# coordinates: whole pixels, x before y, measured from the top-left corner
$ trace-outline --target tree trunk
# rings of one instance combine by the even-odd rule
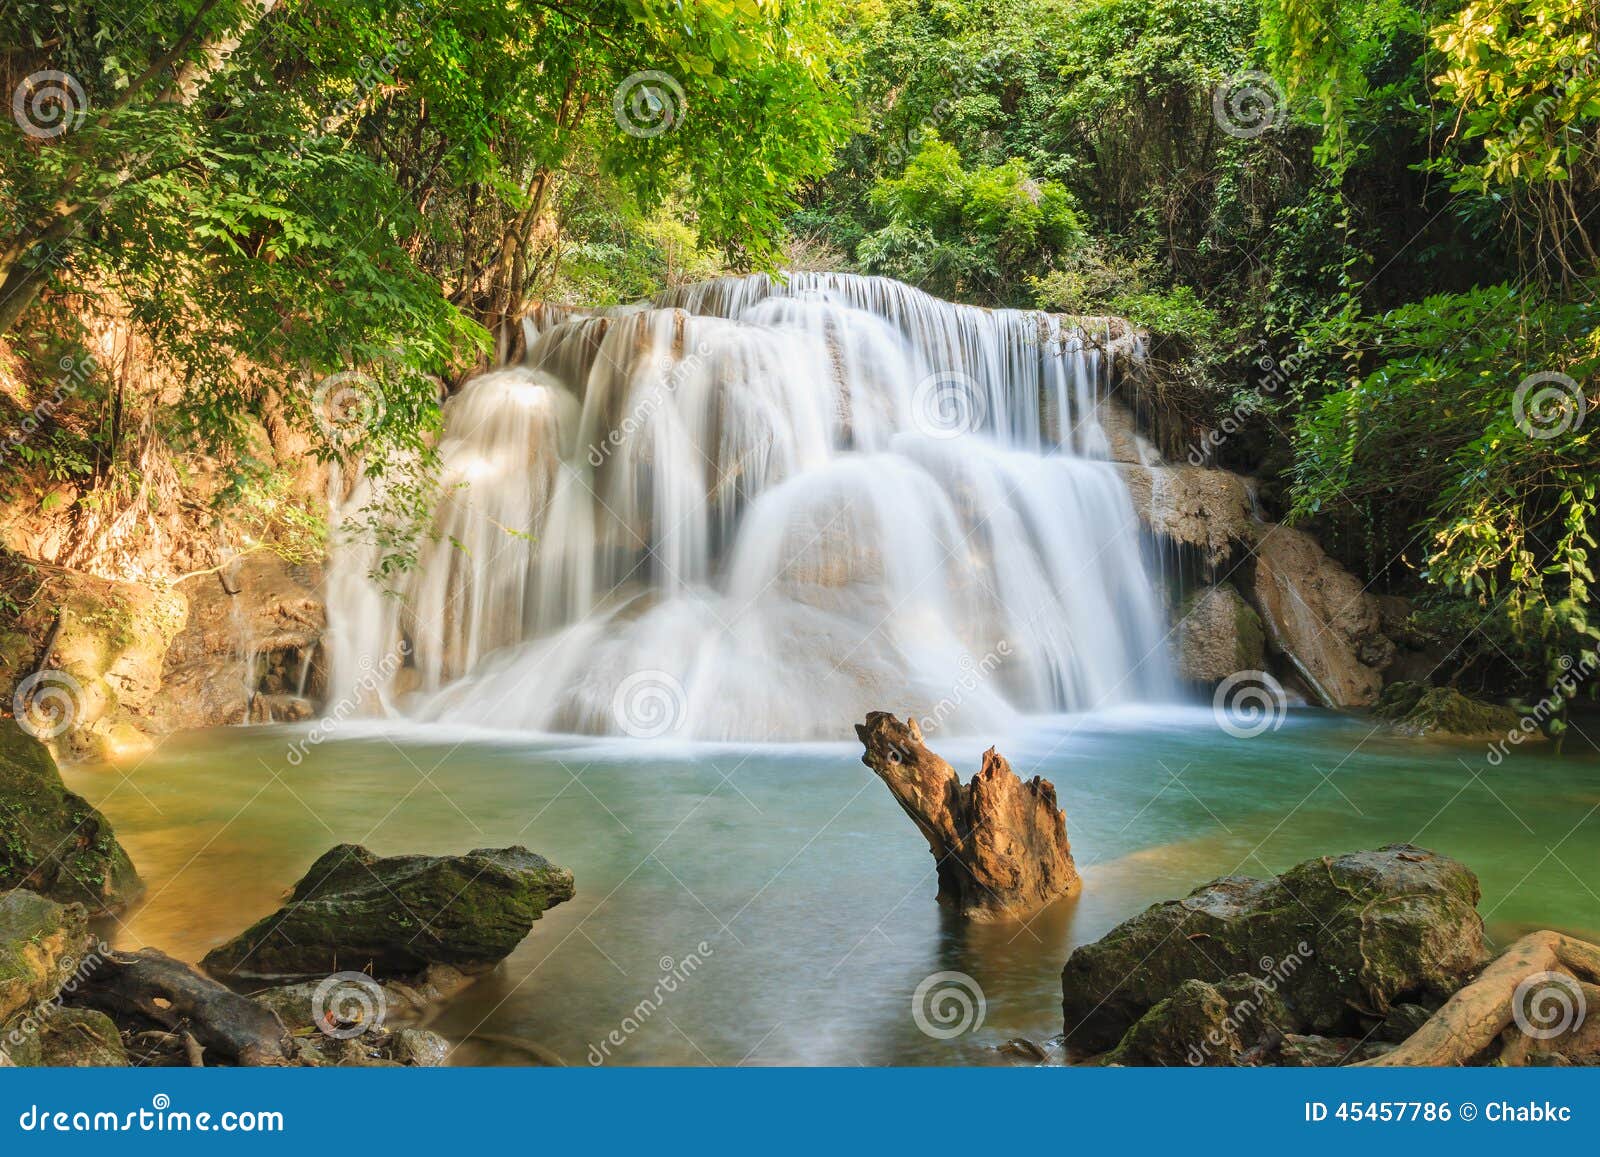
[[[1052,783],[1036,777],[1024,783],[992,747],[984,754],[982,769],[964,786],[952,766],[926,747],[915,719],[902,723],[887,712],[872,712],[856,730],[866,749],[862,761],[880,777],[926,839],[937,864],[938,900],[960,915],[979,922],[1021,918],[1057,898],[1076,891],[1081,883],[1071,855],[1065,824]]]

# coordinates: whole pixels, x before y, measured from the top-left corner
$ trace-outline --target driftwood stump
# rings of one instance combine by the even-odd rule
[[[914,718],[903,723],[886,712],[873,712],[855,729],[866,749],[862,761],[879,776],[927,840],[936,862],[938,901],[962,916],[979,922],[1022,918],[1058,897],[1076,892],[1080,884],[1053,784],[1038,777],[1024,783],[992,747],[984,754],[982,767],[966,786],[948,763],[926,747]]]

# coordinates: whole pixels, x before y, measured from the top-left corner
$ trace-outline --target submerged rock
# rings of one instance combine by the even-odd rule
[[[1521,730],[1530,737],[1541,738],[1537,726],[1522,727],[1522,716],[1513,709],[1473,699],[1449,687],[1431,687],[1415,682],[1396,682],[1385,688],[1374,710],[1374,714],[1395,724],[1398,731],[1410,735],[1485,739],[1502,737]]]
[[[1285,1004],[1289,1029],[1321,1035],[1355,1035],[1398,1002],[1450,995],[1486,956],[1476,876],[1459,862],[1407,844],[1307,861],[1270,880],[1233,876],[1207,883],[1186,898],[1155,905],[1070,955],[1062,974],[1064,1025],[1068,1045],[1095,1053],[1116,1046],[1137,1022],[1188,980],[1216,983],[1243,973],[1268,983]]]
[[[985,753],[982,767],[966,786],[951,766],[924,745],[920,728],[913,718],[904,723],[885,712],[871,712],[856,731],[865,748],[863,762],[879,776],[925,837],[936,862],[938,901],[966,918],[983,921],[1019,918],[1081,886],[1072,857],[1062,810],[1058,807],[1054,785],[1037,777],[1024,783],[992,747]]]
[[[93,914],[118,911],[138,896],[143,885],[105,818],[82,798],[66,789],[49,751],[13,721],[0,718],[0,888],[25,888],[58,901],[82,903]]]
[[[379,977],[409,977],[435,964],[447,964],[468,973],[488,970],[515,949],[547,908],[573,898],[573,874],[522,847],[474,851],[462,856],[409,856],[380,858],[358,845],[340,845],[321,856],[293,890],[286,906],[204,957],[203,967],[216,974],[259,977],[302,976],[364,969]]]

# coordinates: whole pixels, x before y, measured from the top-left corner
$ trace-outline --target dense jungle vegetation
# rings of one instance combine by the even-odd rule
[[[1145,390],[1170,456],[1258,474],[1270,505],[1309,527],[1374,589],[1423,595],[1415,629],[1462,640],[1458,672],[1477,687],[1534,691],[1600,631],[1592,586],[1600,365],[1600,10],[1588,0],[159,0],[138,7],[73,0],[6,0],[0,7],[0,77],[13,115],[0,126],[0,331],[6,359],[6,481],[12,503],[38,500],[40,479],[69,483],[85,518],[170,497],[186,462],[205,460],[226,480],[205,498],[267,523],[296,521],[282,484],[254,448],[263,423],[292,423],[328,458],[359,456],[374,471],[425,453],[441,388],[519,348],[521,314],[535,302],[606,304],[729,270],[833,267],[894,276],[960,302],[1126,315],[1150,330],[1156,371]],[[163,374],[140,390],[94,352],[97,311],[125,318]],[[327,437],[328,376],[353,372],[378,385],[352,437]]]

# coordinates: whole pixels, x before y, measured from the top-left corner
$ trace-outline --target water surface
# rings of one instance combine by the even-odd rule
[[[1179,895],[1220,874],[1270,874],[1310,856],[1409,840],[1465,860],[1483,880],[1482,912],[1497,943],[1539,925],[1600,939],[1600,899],[1593,870],[1600,857],[1600,759],[1517,750],[1495,767],[1485,745],[1442,745],[1392,738],[1366,721],[1313,711],[1293,711],[1278,731],[1240,740],[1220,732],[1207,709],[1168,708],[1043,720],[995,741],[1022,775],[1043,774],[1058,786],[1085,889],[1021,925],[962,926],[934,905],[933,861],[919,835],[849,745],[715,747],[347,725],[338,739],[304,747],[304,730],[280,726],[182,734],[134,769],[69,768],[68,781],[107,813],[151,890],[112,930],[118,946],[152,945],[191,960],[271,911],[319,853],[339,842],[359,842],[384,855],[524,844],[576,872],[577,898],[549,912],[505,965],[449,1008],[437,1027],[455,1040],[517,1037],[556,1051],[571,1064],[942,1064],[992,1061],[996,1044],[1019,1034],[1039,1041],[1059,1032],[1059,970],[1069,952],[1152,902]],[[916,985],[939,970],[968,973],[982,989],[986,1006],[982,1028],[948,1041],[925,1035],[910,1013]],[[701,962],[633,1032],[623,1028],[662,977]],[[461,1061],[519,1063],[523,1055],[483,1040],[459,1051]],[[964,776],[976,768],[982,743],[939,743]],[[597,1049],[615,1029],[625,1043]]]

